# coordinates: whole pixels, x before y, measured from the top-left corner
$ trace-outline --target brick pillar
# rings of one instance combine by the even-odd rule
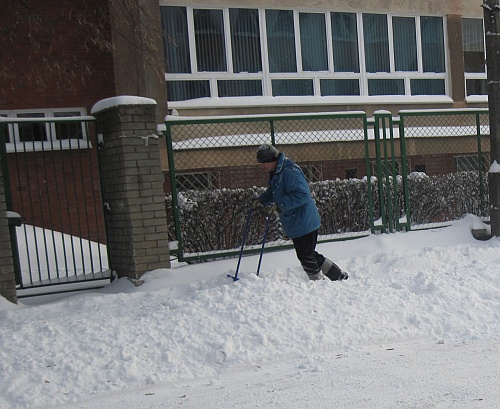
[[[97,119],[97,133],[102,135],[102,143],[99,150],[99,158],[106,223],[110,269],[115,270],[119,277],[128,277],[136,279],[146,272],[154,269],[170,267],[165,204],[165,194],[163,190],[163,176],[160,164],[159,139],[155,137],[157,126],[155,101],[147,98],[133,97],[116,97],[97,102],[91,112]]]
[[[3,177],[0,171],[0,295],[13,303],[17,303],[17,296],[15,279],[14,266],[7,214],[5,190]],[[0,168],[1,170],[1,156],[0,158]]]

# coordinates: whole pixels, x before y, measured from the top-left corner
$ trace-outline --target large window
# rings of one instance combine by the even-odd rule
[[[218,98],[263,96],[280,97],[303,96],[324,97],[367,96],[447,96],[446,78],[446,59],[444,39],[444,18],[433,16],[405,16],[369,13],[317,12],[283,9],[227,8],[197,8],[178,6],[161,6],[161,12],[166,62],[167,97],[169,101],[180,101],[199,98]]]
[[[462,21],[462,32],[464,56],[464,66],[466,82],[466,92],[467,96],[478,95],[487,95],[487,87],[484,37],[483,20],[479,19],[470,19],[464,18]]]

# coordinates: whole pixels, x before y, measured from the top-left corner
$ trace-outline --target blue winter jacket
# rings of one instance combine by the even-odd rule
[[[315,202],[311,196],[309,186],[305,177],[300,167],[280,152],[277,165],[275,172],[271,172],[268,182],[269,186],[266,191],[259,196],[259,200],[265,205],[275,203],[279,208],[279,217],[286,235],[290,238],[296,238],[307,234],[320,228],[320,217]]]

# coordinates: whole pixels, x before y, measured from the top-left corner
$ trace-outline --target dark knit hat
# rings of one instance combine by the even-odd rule
[[[278,159],[279,153],[277,149],[273,146],[268,144],[261,144],[257,152],[257,162],[260,163],[267,163],[271,162],[279,160]]]

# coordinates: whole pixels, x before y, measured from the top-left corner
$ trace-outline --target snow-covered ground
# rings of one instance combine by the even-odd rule
[[[259,278],[254,274],[259,256],[244,257],[237,282],[226,276],[235,272],[236,258],[192,265],[176,265],[171,269],[151,271],[144,276],[142,286],[123,278],[103,289],[49,298],[25,298],[16,307],[0,297],[0,408],[89,408],[98,409],[215,408],[500,408],[500,240],[476,241],[470,231],[480,223],[476,217],[468,216],[444,229],[371,236],[344,242],[321,244],[317,248],[351,274],[346,282],[309,282],[301,269],[292,250],[265,254]]]

